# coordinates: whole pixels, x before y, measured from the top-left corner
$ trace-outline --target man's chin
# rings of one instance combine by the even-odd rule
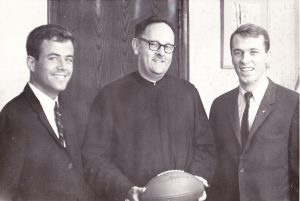
[[[65,90],[67,87],[67,85],[58,85],[60,86],[56,86],[55,89],[57,92],[61,92]]]
[[[153,75],[158,78],[162,78],[166,73],[166,71],[162,71],[164,72],[153,72]]]
[[[157,68],[153,71],[152,72],[152,73],[158,76],[162,76],[167,72],[166,68]]]

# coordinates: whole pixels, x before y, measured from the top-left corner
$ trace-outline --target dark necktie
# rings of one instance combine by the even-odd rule
[[[55,114],[55,119],[58,131],[59,136],[58,138],[60,143],[64,148],[66,144],[65,143],[64,132],[64,128],[62,122],[62,118],[59,106],[58,106],[57,102],[55,102],[55,106],[54,110]]]
[[[243,149],[247,141],[249,134],[249,124],[248,117],[250,102],[250,98],[252,97],[252,93],[250,92],[246,92],[244,95],[246,103],[245,109],[242,117],[241,128],[241,133],[242,145]]]

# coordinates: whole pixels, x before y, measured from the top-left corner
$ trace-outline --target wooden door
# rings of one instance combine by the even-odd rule
[[[168,20],[174,25],[176,38],[176,43],[177,47],[174,53],[172,63],[168,73],[184,79],[188,79],[188,60],[187,33],[188,17],[187,19],[188,0],[48,0],[48,22],[62,25],[68,28],[72,33],[76,39],[76,43],[73,75],[66,91],[62,93],[63,104],[71,109],[73,113],[73,120],[78,128],[78,132],[82,134],[87,121],[89,108],[98,91],[104,86],[112,81],[122,77],[131,72],[137,70],[137,59],[132,50],[131,41],[134,36],[134,28],[136,23],[154,14]]]

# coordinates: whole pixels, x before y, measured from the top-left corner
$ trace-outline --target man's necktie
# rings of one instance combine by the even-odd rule
[[[241,128],[241,133],[242,145],[243,149],[247,141],[249,134],[249,124],[248,117],[250,102],[250,98],[252,97],[252,93],[250,92],[246,92],[244,95],[246,103],[245,109],[242,117]]]
[[[64,135],[64,128],[62,123],[62,119],[60,109],[57,103],[58,102],[55,102],[55,106],[54,110],[55,114],[55,119],[58,131],[59,136],[58,138],[60,143],[63,147],[67,147],[66,146]]]

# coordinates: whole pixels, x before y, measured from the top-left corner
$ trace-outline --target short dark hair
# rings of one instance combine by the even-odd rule
[[[174,34],[174,29],[172,24],[168,21],[160,18],[158,16],[152,15],[154,16],[151,16],[145,20],[137,24],[136,23],[135,30],[135,37],[138,37],[143,34],[143,33],[147,27],[148,26],[151,24],[159,23],[163,23],[167,24],[172,30]]]
[[[248,23],[249,24],[244,24],[237,28],[232,34],[230,38],[230,49],[232,52],[233,40],[233,39],[235,35],[239,35],[243,37],[254,37],[256,38],[263,35],[264,39],[265,52],[268,52],[270,48],[270,40],[268,32],[263,28],[257,25]]]
[[[75,44],[75,42],[73,37],[71,33],[64,27],[60,25],[54,24],[49,24],[45,25],[42,25],[38,27],[37,27],[30,32],[27,38],[26,46],[27,54],[37,59],[39,58],[40,50],[41,43],[45,40],[54,40],[59,42],[63,42],[69,40],[73,43],[73,47]]]

